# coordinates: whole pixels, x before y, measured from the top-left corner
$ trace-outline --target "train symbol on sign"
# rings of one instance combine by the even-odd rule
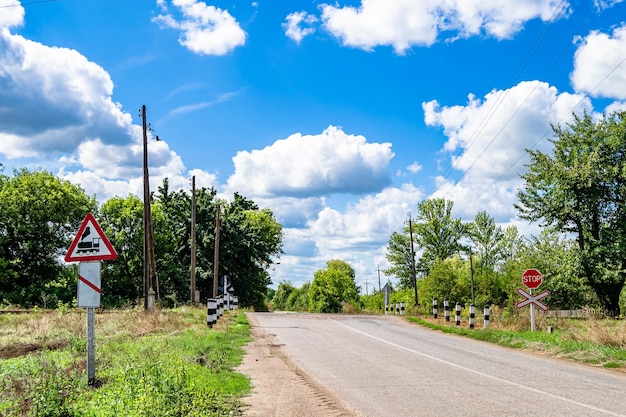
[[[91,226],[86,226],[84,231],[81,235],[81,238],[77,245],[77,249],[75,253],[78,254],[85,254],[90,253],[95,254],[99,252],[100,243],[101,237],[93,237],[91,241],[84,241],[91,233]]]
[[[100,239],[101,238],[97,237],[92,239],[92,241],[82,242],[84,241],[82,241],[77,244],[78,249],[76,251],[77,254],[85,253],[92,253],[94,254],[99,252],[100,248]]]

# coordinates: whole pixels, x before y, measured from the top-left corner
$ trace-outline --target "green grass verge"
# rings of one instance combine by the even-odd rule
[[[244,355],[243,345],[250,340],[250,327],[243,312],[228,314],[219,320],[225,324],[210,330],[206,325],[206,313],[198,308],[192,312],[169,312],[164,314],[184,314],[179,331],[155,331],[139,337],[128,334],[118,334],[103,341],[97,341],[96,354],[96,387],[87,386],[85,352],[69,348],[52,351],[42,351],[0,361],[0,415],[8,417],[21,416],[51,417],[56,416],[155,416],[241,416],[241,398],[251,392],[250,378],[233,371]]]
[[[467,337],[500,345],[504,347],[542,352],[578,362],[602,366],[607,368],[618,369],[626,368],[626,350],[620,347],[605,345],[590,341],[579,340],[577,336],[566,330],[557,330],[552,333],[537,331],[533,333],[529,330],[519,331],[477,328],[473,329],[451,325],[443,325],[416,317],[407,317],[408,321],[412,322],[431,329]]]

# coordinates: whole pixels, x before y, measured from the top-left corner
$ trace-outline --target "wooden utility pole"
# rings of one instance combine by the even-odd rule
[[[191,206],[191,266],[190,289],[190,300],[192,305],[196,305],[196,299],[195,295],[196,289],[196,233],[195,229],[196,223],[196,210],[195,187],[195,176],[192,176],[192,183]]]
[[[380,268],[378,264],[378,278],[379,288],[379,292],[381,292],[381,288],[380,273]]]
[[[218,293],[219,260],[220,233],[221,223],[221,211],[219,203],[216,208],[215,233],[214,263],[214,269],[213,292],[213,298],[217,298]]]
[[[146,107],[144,104],[141,109],[143,132],[143,199],[144,206],[143,215],[144,237],[144,307],[147,311],[150,307],[148,302],[150,290],[154,291],[155,300],[159,300],[159,295],[158,280],[156,272],[156,266],[154,254],[154,247],[152,223],[151,213],[150,198],[148,165],[147,136]]]
[[[469,252],[470,268],[471,288],[472,305],[474,305],[475,301],[474,294],[474,273],[472,255],[472,251],[470,246],[469,248]]]
[[[412,270],[412,274],[414,289],[415,306],[419,306],[418,297],[418,290],[416,280],[415,256],[414,251],[414,247],[412,229],[412,224],[411,215],[409,212],[409,224],[410,240],[411,262]]]

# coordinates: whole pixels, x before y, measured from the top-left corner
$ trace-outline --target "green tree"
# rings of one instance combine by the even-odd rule
[[[422,280],[419,288],[421,301],[426,306],[430,306],[430,302],[433,298],[437,298],[440,304],[446,298],[452,303],[459,302],[463,304],[467,303],[470,299],[469,272],[467,266],[460,256],[456,255],[437,263],[433,268],[428,276]]]
[[[489,216],[486,211],[481,211],[475,217],[473,222],[468,225],[468,235],[474,246],[479,257],[480,265],[493,270],[499,262],[503,260],[505,240],[504,239],[504,232],[501,227],[496,226],[494,218]]]
[[[283,236],[282,225],[276,221],[270,209],[260,209],[253,201],[235,193],[233,201],[228,204],[224,203],[221,229],[219,275],[228,275],[231,279],[236,292],[239,296],[241,305],[254,307],[256,310],[265,309],[267,288],[271,283],[271,279],[267,271],[271,266],[274,258],[282,253]]]
[[[311,284],[308,282],[302,285],[303,286],[292,291],[287,300],[287,304],[288,310],[293,311],[308,311],[308,292]]]
[[[133,194],[126,197],[114,197],[106,201],[101,207],[99,224],[118,254],[118,258],[114,261],[108,261],[103,264],[102,273],[102,305],[109,307],[117,307],[132,301],[140,300],[143,296],[143,201]]]
[[[413,288],[414,284],[413,279],[413,269],[414,255],[411,250],[410,239],[407,226],[403,233],[393,232],[389,239],[386,249],[386,257],[390,264],[390,268],[383,271],[385,275],[394,276],[399,279],[399,288]]]
[[[163,214],[163,221],[153,225],[155,229],[155,248],[160,291],[163,305],[173,305],[190,301],[191,253],[191,195],[183,190],[171,192],[169,188],[169,181],[166,177],[157,191],[154,204]],[[210,217],[206,218],[207,209],[203,206],[207,201],[211,204],[215,191],[203,189],[199,191],[203,215],[197,227],[197,236],[203,237],[198,239],[196,247],[197,253],[213,250],[206,244],[212,244],[213,224],[205,225],[206,221],[213,221]],[[202,276],[207,277],[207,270],[211,266],[199,264],[196,269],[201,272],[196,277]],[[208,232],[212,237],[205,239]]]
[[[288,305],[288,299],[290,296],[296,289],[290,282],[286,281],[282,281],[278,286],[276,291],[272,300],[273,306],[275,310],[289,310]]]
[[[552,226],[563,233],[572,233],[576,236],[582,269],[588,281],[606,312],[612,315],[620,315],[619,299],[626,275],[626,113],[620,112],[595,121],[588,113],[581,117],[575,116],[574,122],[563,128],[559,126],[553,128],[555,136],[551,141],[555,145],[550,155],[537,150],[528,150],[531,159],[528,170],[522,177],[525,181],[524,188],[518,192],[519,202],[516,206],[522,218],[532,221],[542,221],[543,226]]]
[[[453,206],[453,201],[437,198],[425,200],[418,204],[416,220],[413,226],[413,236],[417,247],[422,250],[420,262],[421,267],[427,272],[431,270],[435,266],[437,262],[442,261],[456,254],[461,248],[459,241],[466,233],[466,227],[462,224],[461,219],[454,219],[451,214]]]
[[[313,312],[322,312],[326,313],[335,312],[340,312],[342,309],[343,302],[358,302],[358,289],[355,282],[355,273],[352,267],[346,262],[339,260],[332,260],[327,262],[327,268],[318,270],[314,274],[314,278],[308,291],[309,303],[309,310]]]
[[[11,303],[29,306],[40,303],[42,290],[60,279],[65,280],[63,272],[65,267],[59,259],[69,246],[81,222],[88,212],[95,212],[97,207],[95,198],[86,196],[82,189],[68,181],[62,180],[43,170],[30,171],[25,168],[14,172],[13,176],[0,180],[0,297]],[[71,300],[75,295],[75,289],[67,289],[65,302]]]

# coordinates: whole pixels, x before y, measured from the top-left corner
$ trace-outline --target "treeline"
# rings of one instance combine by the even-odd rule
[[[81,188],[46,171],[21,169],[9,176],[0,171],[0,304],[27,307],[37,306],[52,307],[62,304],[71,305],[76,299],[77,266],[63,263],[62,259],[86,214],[92,212],[119,255],[115,261],[107,261],[102,263],[102,307],[130,306],[142,302],[143,292],[143,201],[134,195],[111,198],[99,206],[95,197],[86,195]],[[267,288],[271,281],[267,271],[274,257],[282,252],[283,237],[282,228],[269,209],[261,209],[252,201],[238,194],[229,202],[218,199],[213,188],[196,189],[196,288],[204,299],[212,293],[216,218],[218,206],[221,212],[219,276],[228,275],[242,305],[264,309]],[[190,302],[191,228],[191,195],[183,190],[171,191],[166,178],[152,197],[151,205],[156,265],[161,302],[165,307]]]
[[[453,202],[445,199],[435,198],[422,201],[417,207],[415,220],[390,236],[386,256],[391,266],[384,273],[397,279],[398,294],[393,295],[391,301],[417,302],[427,310],[433,297],[463,304],[493,304],[512,308],[520,298],[515,289],[522,287],[521,276],[526,269],[537,268],[543,275],[541,290],[548,289],[552,294],[544,301],[553,309],[576,309],[586,306],[597,307],[610,316],[619,316],[626,306],[626,295],[623,289],[626,276],[626,112],[617,112],[600,118],[585,114],[564,127],[555,126],[551,154],[529,149],[530,161],[527,172],[521,176],[525,184],[518,191],[518,202],[515,206],[521,219],[539,223],[543,228],[539,236],[521,237],[514,225],[502,229],[486,211],[478,212],[472,222],[465,222],[452,216]],[[309,293],[315,284],[315,280],[298,290],[288,282],[281,283],[274,297],[276,308],[301,309],[307,299],[307,309],[317,310]],[[372,297],[360,297],[356,308],[381,308],[382,294]],[[415,284],[419,295],[415,301]]]

